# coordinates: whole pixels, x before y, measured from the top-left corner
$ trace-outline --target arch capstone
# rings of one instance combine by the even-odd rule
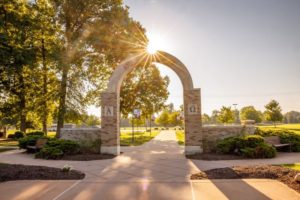
[[[107,153],[116,155],[120,155],[120,140],[119,136],[120,130],[120,91],[122,83],[128,73],[129,73],[140,63],[146,59],[144,55],[139,54],[130,56],[116,67],[109,81],[106,91],[101,94],[101,139],[102,143],[101,148],[101,153]],[[184,115],[185,139],[185,154],[189,155],[197,153],[202,153],[203,149],[202,137],[201,108],[201,97],[199,88],[194,88],[192,78],[186,66],[178,59],[174,56],[166,52],[158,51],[152,58],[151,62],[163,64],[173,70],[179,77],[183,86]]]

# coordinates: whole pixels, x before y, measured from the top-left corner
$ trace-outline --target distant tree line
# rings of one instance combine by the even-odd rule
[[[300,123],[300,112],[294,111],[288,112],[283,115],[282,110],[278,102],[272,99],[267,105],[266,103],[264,112],[258,110],[253,106],[247,106],[240,109],[241,110],[236,110],[230,107],[223,106],[220,110],[214,110],[211,115],[205,114],[202,115],[202,122],[205,124],[216,124],[220,123],[225,124],[234,123],[238,123],[245,120],[252,120],[256,123],[261,123],[263,122],[268,123],[272,123],[274,124],[283,122],[284,123]]]

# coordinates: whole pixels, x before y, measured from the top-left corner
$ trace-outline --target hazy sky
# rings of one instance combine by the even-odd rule
[[[300,111],[300,0],[195,0],[125,0],[125,4],[130,7],[130,15],[141,23],[150,34],[160,35],[164,42],[164,50],[176,56],[186,65],[192,76],[195,86],[202,89],[202,111],[210,114],[213,109],[218,109],[223,105],[230,106],[236,102],[239,108],[248,105],[253,105],[260,109],[272,99],[278,100],[284,111],[295,110]],[[161,72],[171,77],[171,83],[169,89],[171,94],[169,100],[177,105],[182,104],[182,86],[176,74],[164,67]]]

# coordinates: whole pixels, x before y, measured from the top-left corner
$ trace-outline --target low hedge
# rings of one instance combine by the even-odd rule
[[[59,159],[63,157],[65,155],[71,155],[78,154],[80,151],[80,147],[78,143],[74,141],[67,140],[61,139],[50,139],[44,147],[38,152],[35,155],[36,158],[53,159]]]
[[[24,137],[25,136],[24,132],[20,131],[17,131],[13,134],[9,134],[7,138],[14,139],[19,139]]]
[[[32,146],[36,145],[36,141],[40,138],[47,138],[47,137],[36,135],[31,135],[33,136],[28,136],[20,139],[18,140],[19,144],[18,143],[19,148],[23,149],[27,149],[28,144],[29,145]],[[50,139],[49,137],[48,139]]]
[[[218,153],[229,154],[235,154],[240,155],[244,157],[251,158],[271,158],[276,156],[276,149],[271,146],[265,143],[263,137],[258,135],[246,135],[248,136],[234,137],[229,137],[219,141],[216,146],[217,151]]]
[[[26,134],[28,136],[45,136],[45,133],[42,131],[33,131]]]
[[[264,137],[271,136],[279,136],[281,144],[282,143],[291,143],[292,145],[292,151],[295,152],[300,152],[300,134],[297,134],[293,132],[286,130],[262,130],[258,128],[257,127],[255,135],[256,134]]]

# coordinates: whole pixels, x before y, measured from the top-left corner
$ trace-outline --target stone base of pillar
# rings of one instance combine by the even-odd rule
[[[185,146],[185,155],[195,155],[193,154],[203,153],[203,151],[202,147],[198,146]]]
[[[104,154],[119,155],[120,155],[120,146],[101,146],[101,153]]]

